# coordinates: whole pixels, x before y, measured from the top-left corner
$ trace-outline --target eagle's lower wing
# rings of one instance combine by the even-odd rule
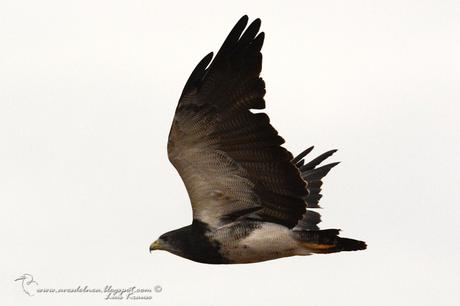
[[[240,218],[256,218],[278,223],[290,227],[295,226],[306,210],[304,199],[307,194],[306,185],[297,168],[291,161],[294,156],[281,146],[284,141],[270,124],[268,116],[263,113],[252,113],[250,109],[265,109],[264,95],[265,91],[264,81],[259,77],[262,64],[262,56],[260,52],[264,37],[263,33],[257,34],[260,27],[260,20],[256,20],[244,31],[248,18],[244,16],[234,27],[209,67],[212,57],[212,52],[200,62],[192,73],[186,84],[176,110],[168,141],[168,151],[169,159],[178,171],[183,180],[191,200],[194,220],[202,221],[213,227],[217,227]]]

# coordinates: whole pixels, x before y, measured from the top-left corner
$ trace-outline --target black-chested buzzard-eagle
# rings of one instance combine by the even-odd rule
[[[180,174],[190,198],[193,211],[193,221],[191,225],[163,234],[150,246],[150,250],[164,250],[200,263],[224,264],[249,263],[296,255],[362,250],[367,246],[361,241],[339,237],[337,229],[319,230],[320,215],[311,209],[318,208],[322,179],[337,163],[318,166],[336,150],[327,152],[306,163],[303,158],[313,149],[309,148],[294,158],[291,153],[281,146],[285,142],[270,124],[269,117],[263,112],[252,113],[250,109],[265,109],[265,84],[260,76],[262,61],[261,49],[265,33],[258,33],[261,23],[260,19],[256,19],[246,28],[248,17],[244,15],[233,28],[215,57],[210,53],[201,60],[188,79],[177,106],[168,140],[168,155],[171,162]]]

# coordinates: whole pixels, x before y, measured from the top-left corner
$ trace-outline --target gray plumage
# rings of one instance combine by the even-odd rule
[[[193,213],[192,225],[164,234],[151,245],[151,250],[161,249],[192,260],[205,263],[249,263],[289,256],[366,249],[365,242],[338,237],[338,230],[319,230],[317,225],[320,221],[319,214],[306,208],[318,208],[322,179],[337,163],[317,167],[336,150],[329,151],[307,163],[303,160],[314,147],[305,150],[296,158],[282,146],[284,141],[270,123],[269,117],[264,113],[252,113],[251,109],[265,109],[265,83],[259,76],[262,65],[262,56],[260,52],[265,34],[259,32],[261,21],[257,19],[245,30],[248,20],[244,15],[233,28],[215,57],[210,53],[201,60],[187,81],[177,107],[168,140],[168,157],[182,178],[191,201]]]

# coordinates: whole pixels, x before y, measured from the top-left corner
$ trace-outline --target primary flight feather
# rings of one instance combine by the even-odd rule
[[[270,123],[269,117],[264,113],[253,113],[250,109],[265,109],[265,85],[260,75],[262,64],[261,50],[264,39],[264,32],[259,33],[261,22],[258,18],[247,27],[248,16],[243,16],[233,28],[215,57],[210,53],[202,59],[193,71],[186,83],[178,103],[168,139],[168,157],[182,178],[191,201],[193,213],[193,221],[191,225],[164,234],[150,246],[150,250],[164,250],[197,262],[219,264],[251,263],[289,256],[360,250],[367,248],[363,241],[339,237],[337,229],[319,230],[320,215],[311,209],[318,208],[322,179],[337,163],[318,166],[336,150],[329,151],[306,163],[304,159],[313,147],[309,148],[294,158],[291,153],[281,146],[284,141]]]

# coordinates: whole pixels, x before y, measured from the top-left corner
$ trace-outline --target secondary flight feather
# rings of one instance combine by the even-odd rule
[[[168,140],[168,157],[183,180],[191,202],[193,213],[193,224],[164,234],[150,246],[150,250],[165,250],[177,255],[197,262],[217,264],[248,263],[269,260],[288,256],[360,250],[367,248],[363,241],[339,237],[337,229],[319,230],[320,215],[311,209],[318,208],[322,179],[337,163],[319,165],[336,151],[329,151],[308,162],[304,159],[314,147],[309,148],[295,157],[282,146],[284,141],[270,123],[269,117],[263,112],[253,113],[251,109],[265,109],[265,84],[260,75],[262,64],[261,50],[264,39],[264,32],[259,33],[261,22],[258,18],[247,27],[248,16],[243,16],[232,29],[214,58],[212,53],[205,56],[194,69],[186,83],[176,109]]]

